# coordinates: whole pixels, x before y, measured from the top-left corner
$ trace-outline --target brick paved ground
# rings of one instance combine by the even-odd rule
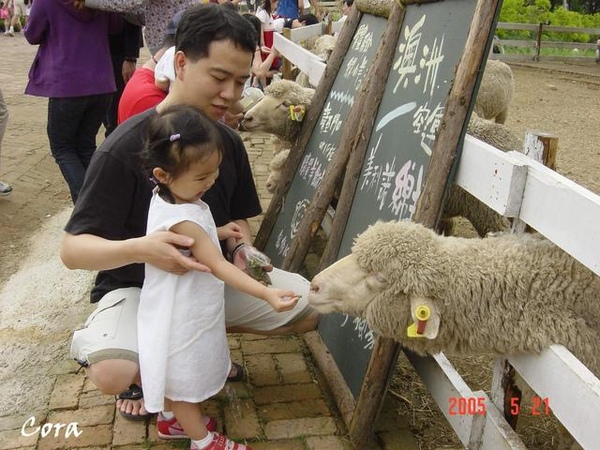
[[[251,335],[234,335],[229,337],[233,360],[244,363],[249,376],[247,382],[231,383],[214,399],[208,402],[206,412],[218,418],[220,427],[232,438],[251,443],[254,450],[352,449],[347,438],[345,428],[327,391],[326,383],[314,366],[308,350],[300,336],[269,338]],[[157,439],[154,421],[149,423],[127,421],[115,413],[114,398],[100,394],[82,373],[76,373],[77,366],[67,359],[69,336],[61,336],[59,358],[51,362],[32,360],[20,365],[18,371],[2,377],[3,387],[15,385],[14,380],[27,379],[24,372],[43,369],[42,377],[51,384],[47,395],[40,394],[38,404],[30,410],[24,411],[16,405],[4,405],[0,410],[0,450],[18,449],[39,450],[82,448],[97,450],[117,449],[121,450],[187,448],[187,442],[175,444],[161,442]],[[0,178],[12,183],[15,188],[14,194],[0,203],[0,218],[3,228],[11,233],[2,240],[0,284],[19,267],[15,263],[27,249],[16,244],[24,241],[24,236],[34,233],[46,217],[62,210],[69,205],[68,193],[58,170],[48,152],[45,130],[45,100],[22,96],[26,75],[35,51],[18,35],[13,40],[0,35],[6,63],[0,68],[0,83],[11,110],[11,120],[5,141],[0,169]],[[386,404],[377,428],[375,448],[415,450],[416,444],[405,423],[395,416],[393,404]],[[263,207],[268,205],[270,197],[264,190],[268,162],[272,154],[269,137],[262,135],[243,135],[252,163]],[[81,298],[81,311],[70,311],[79,323],[83,320],[87,299]],[[44,336],[35,343],[39,354],[44,352],[48,336]],[[0,369],[14,356],[0,350]],[[250,223],[256,233],[261,218]],[[58,432],[49,424],[66,424]],[[2,340],[12,330],[0,329]],[[34,431],[41,424],[46,424],[39,433]],[[34,415],[35,423],[27,422]],[[28,389],[26,384],[18,389]],[[36,388],[30,382],[29,389]]]

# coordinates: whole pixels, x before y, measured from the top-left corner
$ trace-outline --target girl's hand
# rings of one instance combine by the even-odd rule
[[[237,240],[243,238],[243,235],[241,231],[241,227],[237,224],[233,222],[230,222],[225,225],[217,228],[218,240],[225,240],[230,238],[234,238]]]
[[[265,291],[264,300],[277,312],[281,312],[290,310],[294,308],[299,301],[300,297],[292,291],[285,290],[272,288],[266,288]]]

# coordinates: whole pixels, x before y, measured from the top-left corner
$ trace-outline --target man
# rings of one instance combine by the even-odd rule
[[[119,126],[96,152],[61,245],[61,258],[68,268],[100,271],[91,294],[92,302],[100,303],[86,323],[86,328],[75,332],[70,353],[87,369],[88,378],[105,394],[118,394],[139,381],[136,315],[145,262],[180,275],[191,270],[205,271],[205,267],[180,252],[180,247],[190,247],[191,238],[168,232],[155,233],[145,237],[147,213],[153,185],[143,174],[138,155],[144,144],[145,124],[158,111],[172,105],[185,104],[196,106],[217,121],[239,100],[245,82],[249,76],[257,36],[249,22],[235,12],[217,5],[207,4],[192,7],[183,14],[177,30],[175,60],[176,78],[167,97],[156,108],[132,117]],[[250,243],[250,231],[246,219],[260,213],[260,206],[246,153],[240,138],[232,129],[219,124],[227,145],[216,184],[208,191],[203,200],[210,205],[217,227],[233,220],[240,225],[245,238],[237,242],[229,241],[222,243],[225,253],[242,269],[249,257],[261,255]],[[274,285],[287,287],[303,296],[295,309],[284,313],[275,313],[265,302],[226,288],[225,296],[226,324],[229,331],[274,334],[308,331],[316,327],[319,315],[306,304],[308,282],[299,276],[274,269],[270,274]],[[146,414],[138,393],[133,394],[135,400],[119,404],[120,412],[132,418]]]

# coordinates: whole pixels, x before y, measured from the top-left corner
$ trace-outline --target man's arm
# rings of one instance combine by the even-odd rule
[[[157,232],[144,237],[121,240],[110,240],[90,234],[84,234],[74,235],[66,232],[61,243],[60,256],[63,262],[69,269],[98,270],[108,270],[135,263],[149,263],[158,267],[163,270],[178,274],[182,274],[192,270],[206,272],[210,270],[192,258],[182,255],[177,247],[189,247],[195,242],[192,238],[170,232]]]
[[[79,6],[84,6],[93,9],[98,9],[106,11],[117,12],[130,13],[143,14],[147,0],[76,0],[75,3]]]

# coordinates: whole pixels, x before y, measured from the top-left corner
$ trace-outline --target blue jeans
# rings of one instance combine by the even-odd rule
[[[51,152],[62,173],[68,185],[73,202],[75,203],[84,180],[85,173],[96,147],[96,135],[106,113],[111,94],[104,94],[78,97],[60,98],[50,98],[48,105],[48,120],[47,131],[49,139]]]

